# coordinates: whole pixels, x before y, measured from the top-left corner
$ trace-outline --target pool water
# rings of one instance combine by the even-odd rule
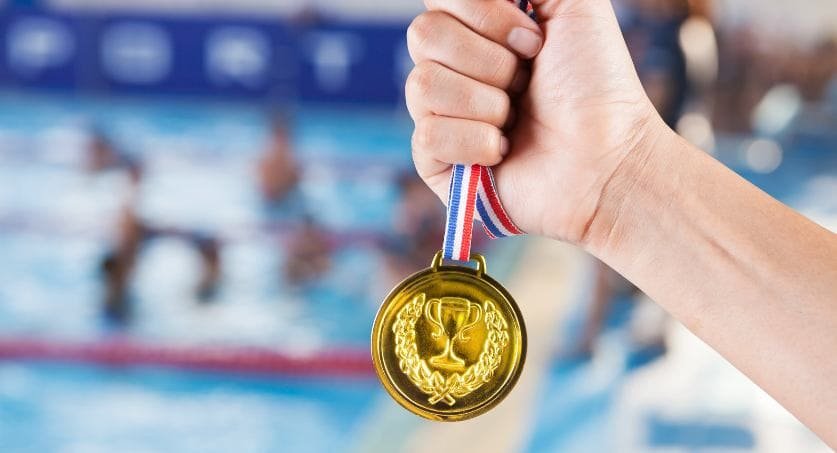
[[[0,450],[20,452],[115,452],[158,451],[191,452],[342,451],[354,441],[353,436],[369,411],[372,396],[376,391],[376,384],[369,380],[296,380],[178,372],[155,369],[120,369],[59,365],[28,365],[4,363],[0,365]]]
[[[333,344],[365,345],[370,319],[383,293],[380,251],[369,244],[368,236],[382,236],[392,228],[391,212],[398,196],[393,179],[409,165],[409,125],[401,117],[378,112],[345,114],[325,110],[299,113],[296,123],[296,148],[305,169],[299,193],[309,214],[326,229],[335,233],[339,243],[332,272],[315,286],[292,291],[280,280],[284,255],[282,241],[263,227],[268,221],[254,187],[253,174],[258,153],[264,147],[266,120],[256,108],[240,105],[215,106],[203,104],[27,98],[8,97],[0,106],[0,189],[0,325],[1,332],[26,332],[54,336],[91,337],[101,333],[101,322],[96,314],[99,289],[98,264],[112,238],[116,216],[126,199],[127,180],[116,172],[93,177],[79,170],[84,137],[78,125],[92,124],[109,131],[126,152],[141,156],[148,173],[141,189],[139,214],[152,225],[209,232],[223,238],[223,286],[216,303],[198,308],[192,292],[199,270],[198,256],[180,240],[158,239],[145,248],[134,279],[134,304],[139,316],[129,333],[142,337],[171,341],[238,341],[295,349]]]

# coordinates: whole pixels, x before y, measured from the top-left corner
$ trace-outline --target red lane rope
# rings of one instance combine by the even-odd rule
[[[293,355],[266,348],[248,347],[239,348],[208,346],[178,346],[146,344],[125,339],[90,342],[69,342],[53,340],[18,338],[0,338],[0,360],[23,360],[50,361],[91,364],[110,366],[158,366],[188,370],[301,377],[370,377],[375,375],[367,348],[342,348],[328,349],[303,355]]]

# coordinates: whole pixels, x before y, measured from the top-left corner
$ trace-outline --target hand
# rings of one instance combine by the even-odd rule
[[[416,124],[413,140],[413,157],[419,175],[440,198],[446,201],[451,163],[494,165],[499,195],[512,220],[524,231],[578,243],[585,243],[587,231],[597,214],[606,187],[617,174],[629,155],[641,160],[647,143],[667,129],[641,87],[609,0],[535,0],[539,25],[506,0],[425,0],[428,10],[413,21],[407,35],[410,54],[416,64],[406,83],[407,107]]]

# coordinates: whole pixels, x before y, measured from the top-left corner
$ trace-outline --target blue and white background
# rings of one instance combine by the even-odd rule
[[[97,94],[165,94],[247,99],[256,101],[347,102],[393,106],[400,100],[404,76],[411,66],[404,44],[404,23],[369,23],[347,19],[316,19],[309,23],[284,21],[280,19],[165,16],[34,11],[29,9],[11,9],[0,18],[4,42],[0,72],[0,84],[21,88],[46,88]]]
[[[198,259],[177,241],[159,241],[144,253],[133,283],[138,317],[119,339],[164,346],[261,347],[296,356],[337,349],[366,351],[372,318],[387,288],[381,275],[388,264],[376,241],[391,234],[399,198],[397,175],[411,168],[409,145],[412,125],[403,108],[403,82],[412,65],[405,50],[405,27],[422,6],[420,0],[336,2],[244,1],[8,0],[0,3],[0,338],[34,338],[55,344],[114,340],[99,318],[100,285],[97,264],[108,245],[127,183],[118,173],[90,179],[80,168],[91,125],[105,132],[125,152],[142,159],[148,171],[139,208],[144,218],[170,226],[211,231],[224,239],[223,287],[215,304],[197,308],[190,286],[198,274]],[[821,442],[749,381],[676,323],[665,323],[666,354],[637,361],[630,334],[644,314],[628,296],[616,297],[590,358],[569,355],[588,313],[594,277],[593,262],[573,248],[535,238],[516,238],[483,245],[494,275],[513,289],[530,325],[531,348],[526,371],[512,397],[493,412],[466,424],[440,425],[413,418],[389,399],[372,375],[299,377],[294,375],[209,372],[127,364],[104,366],[62,361],[0,358],[0,452],[170,452],[473,451],[579,452],[620,451],[828,451]],[[703,110],[689,111],[681,125],[727,165],[832,231],[837,227],[837,84],[837,79],[815,100],[774,93],[760,108],[751,131],[716,131]],[[251,182],[255,164],[266,144],[273,112],[294,111],[293,144],[302,168],[300,195],[318,210],[310,214],[336,238],[333,267],[318,285],[299,291],[275,277],[285,257],[261,226],[261,204]],[[786,22],[789,40],[802,47],[823,36],[837,36],[837,9],[832,2],[812,0],[808,6],[771,1],[716,1],[716,29],[750,23],[755,31],[775,27],[774,16]],[[635,2],[621,0],[616,6],[630,9]]]

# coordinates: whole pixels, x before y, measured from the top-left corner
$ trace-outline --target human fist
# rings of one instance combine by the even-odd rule
[[[407,31],[409,52],[416,65],[406,83],[407,107],[416,124],[412,142],[413,158],[419,175],[442,200],[447,200],[451,163],[493,165],[499,195],[511,219],[524,231],[582,244],[607,186],[628,157],[641,159],[646,144],[666,129],[641,87],[611,6],[608,0],[534,0],[538,24],[506,0],[426,0],[427,11],[416,18]]]

